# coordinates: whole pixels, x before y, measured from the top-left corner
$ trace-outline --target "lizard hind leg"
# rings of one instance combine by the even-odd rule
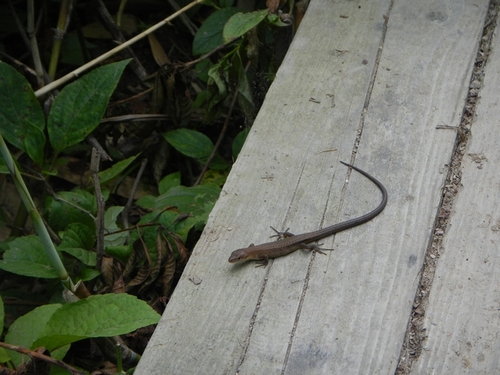
[[[325,255],[327,254],[322,251],[332,251],[335,249],[329,249],[319,248],[324,244],[311,244],[301,243],[301,248],[307,250],[311,251],[315,251],[321,254]]]
[[[270,236],[271,238],[276,237],[277,237],[277,240],[279,240],[290,237],[294,236],[294,234],[287,231],[291,228],[288,228],[283,232],[276,230],[274,227],[270,226],[272,230],[277,234]]]

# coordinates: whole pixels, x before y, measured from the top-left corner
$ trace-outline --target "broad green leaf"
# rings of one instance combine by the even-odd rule
[[[221,157],[220,155],[216,154],[212,160],[210,164],[210,169],[222,170],[226,169],[230,167],[230,164]],[[205,164],[208,158],[204,158],[200,160],[203,164]]]
[[[53,230],[58,231],[65,230],[69,223],[78,222],[86,225],[93,230],[95,229],[94,219],[86,212],[95,215],[97,208],[95,198],[91,193],[81,190],[75,190],[70,192],[66,191],[61,192],[57,194],[65,201],[57,201],[53,198],[49,197],[46,202],[46,209],[48,212],[48,221]],[[76,208],[81,206],[81,209]],[[67,202],[71,203],[72,205],[68,204]]]
[[[120,230],[120,229],[116,223],[117,218],[124,208],[123,206],[115,206],[108,208],[105,212],[104,218],[105,234],[114,232]],[[120,232],[120,233],[105,235],[104,240],[104,245],[106,249],[109,246],[118,246],[123,245],[128,237],[128,232]]]
[[[180,172],[176,172],[166,176],[159,182],[158,189],[160,194],[166,193],[170,188],[177,186],[179,186],[181,181],[181,177]]]
[[[170,144],[178,151],[187,156],[198,159],[200,163],[205,164],[214,146],[210,139],[205,135],[199,132],[187,129],[176,129],[163,134],[163,136],[167,141]],[[218,169],[224,169],[229,166],[227,162],[218,155],[216,154],[210,164],[211,168]]]
[[[215,83],[217,87],[219,96],[221,97],[225,97],[227,90],[226,84],[225,83],[220,74],[220,71],[223,69],[220,63],[213,65],[208,71],[208,78],[209,76],[208,84],[211,85]]]
[[[84,264],[88,266],[95,266],[96,264],[96,253],[92,251],[86,250],[82,248],[71,248],[67,247],[65,248],[61,248],[60,251],[62,251],[73,256],[74,257]]]
[[[193,43],[193,54],[198,55],[210,52],[217,47],[223,44],[223,30],[226,23],[231,17],[239,11],[237,8],[225,8],[216,11],[207,18],[199,29],[196,34]]]
[[[118,162],[115,164],[110,168],[99,173],[100,181],[101,185],[105,184],[122,173],[139,155],[140,154],[133,156],[126,159]]]
[[[135,203],[139,206],[146,209],[152,209],[154,208],[154,204],[156,197],[152,195],[145,195],[137,200]]]
[[[59,304],[51,304],[38,307],[26,314],[20,317],[11,324],[5,338],[6,343],[33,349],[33,344],[39,337],[45,326],[55,312],[63,305]],[[12,358],[15,365],[19,365],[22,361],[22,356],[16,352],[8,351]],[[62,359],[69,348],[67,345],[64,352],[51,352],[51,356],[57,359]],[[24,356],[25,362],[29,361],[29,357]]]
[[[30,157],[40,166],[43,162],[43,151],[45,143],[45,137],[43,133],[45,126],[45,118],[41,107],[28,81],[13,68],[5,63],[0,62],[0,104],[0,132],[7,141],[16,147],[27,152]]]
[[[0,363],[5,363],[12,360],[12,357],[7,353],[6,349],[2,348],[0,348]]]
[[[80,248],[88,250],[92,248],[94,244],[95,240],[95,233],[87,226],[81,223],[74,222],[68,225],[65,230],[62,239],[61,243],[58,248],[60,249],[69,248]]]
[[[212,185],[220,187],[222,187],[226,181],[228,176],[229,170],[223,170],[209,169],[204,175],[201,181],[202,186],[203,185]]]
[[[118,82],[125,67],[130,60],[124,60],[119,62],[110,64],[96,69],[68,85],[59,93],[54,102],[50,111],[47,125],[50,141],[55,151],[59,152],[70,146],[82,141],[87,136],[98,126],[104,114],[108,101]]]
[[[248,135],[250,131],[250,128],[246,128],[238,134],[235,138],[232,145],[232,155],[235,160],[236,160],[239,154]]]
[[[247,13],[238,13],[232,16],[227,22],[224,27],[223,32],[223,37],[224,43],[227,43],[233,39],[241,36],[256,26],[265,19],[268,13],[268,9],[261,10]]]
[[[97,277],[101,274],[100,272],[94,269],[90,268],[82,268],[79,277],[84,281],[88,281],[93,279]]]
[[[178,151],[187,156],[198,159],[207,158],[213,150],[213,143],[207,136],[197,131],[186,129],[177,129],[164,133],[163,135],[167,142],[173,146]]]
[[[106,247],[105,252],[109,255],[122,261],[126,263],[129,257],[131,252],[131,248],[127,245],[122,245],[124,246],[112,246]]]
[[[45,278],[58,278],[58,276],[52,265],[50,260],[42,244],[37,236],[24,236],[16,239],[10,243],[9,248],[3,255],[3,259],[0,263],[0,268],[9,272],[25,276]]]
[[[3,159],[2,155],[0,155],[0,174],[9,174],[10,172],[8,168]]]
[[[208,72],[209,68],[214,64],[208,59],[206,59],[195,65],[195,72],[197,73],[197,77],[202,81],[206,83],[208,79]]]
[[[87,266],[95,266],[96,262],[96,253],[93,251],[88,251],[94,246],[95,240],[95,232],[85,224],[77,222],[73,222],[67,226],[63,234],[61,243],[58,247],[58,250],[69,254],[76,258]]]
[[[213,206],[219,197],[221,189],[217,186],[200,185],[192,187],[179,186],[171,188],[168,192],[157,197],[155,205],[157,209],[161,209],[166,206],[175,206],[183,213],[190,213],[192,216],[199,217],[203,222],[210,212]]]
[[[247,118],[252,118],[255,114],[255,106],[253,100],[253,96],[248,79],[247,75],[244,68],[241,58],[239,54],[235,54],[233,59],[233,64],[237,70],[238,78],[238,102],[241,108],[244,112]]]
[[[49,350],[53,350],[82,339],[98,337],[109,337],[128,333],[138,328],[158,323],[160,315],[144,302],[131,295],[125,294],[107,294],[105,295],[94,295],[82,300],[64,305],[54,312],[34,346],[44,346]]]

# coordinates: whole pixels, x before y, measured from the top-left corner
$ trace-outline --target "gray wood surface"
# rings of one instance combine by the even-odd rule
[[[456,135],[452,130],[435,129],[437,125],[458,126],[488,5],[487,0],[458,1],[401,1],[373,0],[368,2],[312,0],[303,22],[282,65],[188,265],[138,367],[135,374],[393,374],[396,368],[429,238]],[[382,214],[369,223],[325,239],[323,247],[336,249],[326,256],[300,251],[272,262],[265,270],[252,264],[232,265],[226,262],[232,250],[270,240],[270,225],[296,233],[314,230],[368,212],[379,203],[380,195],[375,186],[354,171],[349,175],[338,160],[351,161],[382,181],[389,191],[389,203]]]
[[[471,136],[462,165],[462,188],[457,196],[449,230],[445,238],[434,280],[424,324],[428,336],[418,363],[414,367],[414,374],[500,374],[500,252],[500,207],[499,203],[500,191],[500,110],[499,103],[500,73],[500,40],[497,36],[493,41],[492,52],[485,70],[485,84],[481,91],[481,97],[477,110],[477,116],[471,130]]]

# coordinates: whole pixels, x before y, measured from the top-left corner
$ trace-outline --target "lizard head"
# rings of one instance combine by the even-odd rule
[[[229,263],[234,263],[241,262],[247,260],[248,256],[246,249],[239,249],[232,252],[228,260]]]

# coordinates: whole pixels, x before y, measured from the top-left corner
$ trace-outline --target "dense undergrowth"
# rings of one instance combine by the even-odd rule
[[[165,2],[146,1],[112,2],[43,1],[11,2],[0,6],[0,167],[0,322],[4,322],[0,346],[0,372],[16,374],[31,372],[39,374],[89,373],[97,370],[105,374],[132,372],[171,294],[246,137],[248,130],[289,44],[294,26],[292,12],[302,8],[289,1],[242,2],[238,8],[231,0],[220,0],[177,4],[186,10],[175,13]]]

